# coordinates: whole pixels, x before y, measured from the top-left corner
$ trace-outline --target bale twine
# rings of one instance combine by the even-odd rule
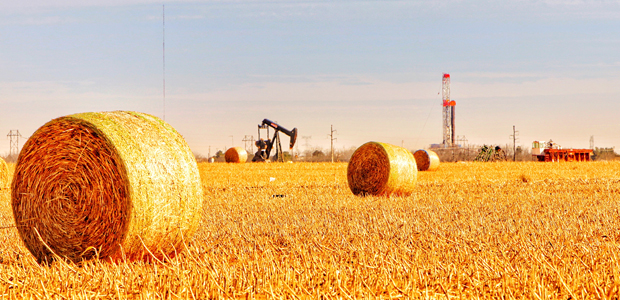
[[[246,150],[240,147],[233,147],[228,149],[225,153],[225,161],[228,163],[245,163],[247,160],[247,154]]]
[[[4,189],[8,188],[9,184],[9,170],[7,165],[5,161],[0,156],[0,189]]]
[[[433,151],[420,149],[414,153],[414,157],[419,171],[434,171],[438,169],[440,164],[440,160],[437,154]]]
[[[352,156],[349,162],[347,170],[347,177],[349,186],[354,195],[375,195],[379,196],[400,195],[405,196],[411,194],[414,190],[417,178],[417,169],[415,160],[411,152],[404,148],[384,143],[376,142],[368,142],[357,149]]]
[[[43,125],[29,138],[19,155],[12,184],[12,210],[19,233],[26,246],[39,262],[48,262],[59,256],[75,262],[96,257],[118,260],[146,260],[171,257],[183,249],[183,243],[189,239],[197,229],[202,207],[203,194],[195,158],[182,136],[172,127],[160,119],[143,113],[116,111],[99,113],[84,113],[57,118]]]

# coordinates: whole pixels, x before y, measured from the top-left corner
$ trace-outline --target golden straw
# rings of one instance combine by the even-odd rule
[[[347,177],[350,189],[355,195],[379,195],[383,196],[396,195],[409,195],[414,191],[417,178],[417,168],[415,160],[411,152],[404,148],[384,143],[376,142],[368,142],[357,149],[354,153],[349,162],[347,170]]]
[[[125,258],[132,260],[170,257],[182,249],[182,240],[187,239],[197,230],[203,199],[198,169],[192,152],[180,134],[168,124],[155,116],[134,112],[116,111],[99,113],[83,113],[57,118],[40,127],[26,143],[19,155],[12,184],[12,205],[14,218],[21,237],[29,250],[40,262],[53,260],[53,254],[75,261],[97,257],[115,260]]]
[[[228,163],[245,163],[247,160],[247,154],[246,150],[240,147],[232,147],[227,150],[225,154],[225,161]]]
[[[419,171],[434,171],[438,169],[440,164],[440,160],[437,154],[433,151],[420,149],[414,153],[414,157]]]

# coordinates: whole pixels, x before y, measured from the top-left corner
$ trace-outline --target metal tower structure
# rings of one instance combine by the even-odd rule
[[[9,155],[12,156],[16,157],[19,153],[19,137],[22,137],[18,130],[10,130],[10,131],[7,135],[8,138],[10,138],[10,150]]]
[[[455,108],[456,102],[450,99],[450,75],[444,72],[442,82],[442,89],[443,123],[443,141],[442,143],[444,148],[451,147],[455,146]]]
[[[243,140],[242,140],[245,144],[245,150],[249,153],[254,153],[254,151],[253,150],[255,141],[253,135],[245,135]],[[249,151],[248,149],[248,142],[250,146]]]

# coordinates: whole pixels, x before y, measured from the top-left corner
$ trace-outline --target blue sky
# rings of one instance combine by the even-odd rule
[[[256,125],[265,117],[287,128],[297,127],[301,136],[310,136],[309,145],[328,148],[330,124],[337,130],[335,146],[339,149],[357,146],[372,139],[416,149],[441,142],[441,74],[452,74],[452,97],[457,103],[456,133],[474,144],[507,144],[514,124],[519,132],[519,144],[529,147],[533,140],[553,140],[565,147],[589,147],[590,135],[598,147],[620,146],[619,100],[620,88],[620,1],[299,1],[98,1],[61,1],[0,2],[0,135],[17,128],[26,137],[52,118],[79,112],[118,110],[135,110],[163,117],[162,7],[165,3],[166,79],[165,117],[185,138],[194,151],[205,155],[230,146],[241,146],[244,135],[257,135]],[[9,152],[9,139],[0,139],[0,154]],[[299,139],[299,150],[304,150],[305,140]]]

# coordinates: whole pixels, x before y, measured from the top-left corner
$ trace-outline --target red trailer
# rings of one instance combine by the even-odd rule
[[[538,161],[543,162],[575,161],[590,161],[593,154],[593,149],[563,149],[552,141],[547,142],[539,141],[534,141],[532,145],[532,154]]]
[[[541,162],[548,162],[571,161],[590,161],[594,150],[588,149],[544,149],[543,153],[539,155],[533,155]]]

